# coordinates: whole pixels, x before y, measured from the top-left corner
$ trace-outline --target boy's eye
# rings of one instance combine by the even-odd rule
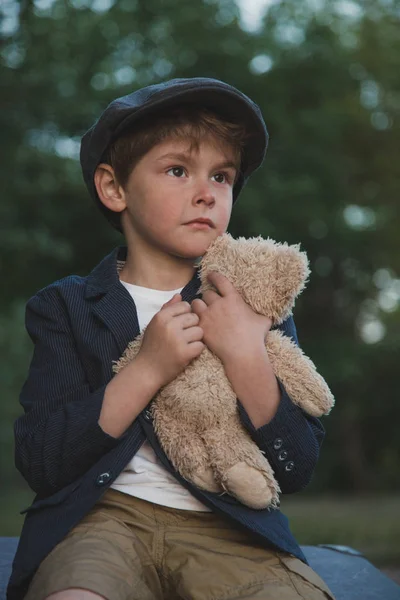
[[[231,183],[231,178],[229,174],[225,172],[219,172],[214,175],[215,180],[219,183],[223,184],[224,183]]]
[[[168,169],[167,173],[172,173],[174,177],[182,177],[185,173],[184,168],[179,166],[177,166],[169,169]]]

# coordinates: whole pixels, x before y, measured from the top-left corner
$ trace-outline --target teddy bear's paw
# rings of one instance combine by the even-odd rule
[[[239,462],[226,471],[223,478],[223,486],[227,492],[234,496],[244,504],[255,509],[262,509],[275,504],[277,499],[274,486],[268,482],[263,472],[251,466],[244,462]]]
[[[207,491],[216,493],[223,492],[223,488],[219,485],[215,479],[213,469],[210,467],[204,467],[196,471],[196,473],[191,475],[191,482],[199,488]]]

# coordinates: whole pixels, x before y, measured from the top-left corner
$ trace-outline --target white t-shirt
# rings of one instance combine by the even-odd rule
[[[210,511],[210,509],[200,502],[167,471],[157,458],[147,439],[110,487],[117,490],[156,504],[185,510]],[[128,290],[135,302],[139,324],[140,332],[145,327],[166,302],[172,298],[174,294],[180,293],[183,288],[170,291],[161,291],[131,284],[121,281],[122,285]]]

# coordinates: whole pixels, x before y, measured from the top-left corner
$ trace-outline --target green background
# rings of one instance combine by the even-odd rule
[[[270,1],[264,11],[254,12],[255,2],[164,0],[35,0],[2,3],[1,101],[0,306],[0,372],[2,396],[0,407],[0,535],[18,535],[23,521],[18,513],[34,496],[13,465],[13,421],[23,412],[17,399],[29,365],[33,345],[24,330],[24,306],[37,290],[71,273],[86,275],[121,239],[92,204],[83,183],[78,158],[80,137],[111,100],[148,84],[175,77],[208,76],[222,79],[241,89],[261,106],[270,134],[270,144],[264,166],[251,178],[235,207],[229,230],[232,235],[263,236],[299,244],[309,255],[312,271],[308,286],[296,303],[295,316],[300,343],[328,382],[337,400],[332,414],[323,420],[327,435],[313,481],[304,493],[282,500],[301,543],[337,543],[353,545],[381,564],[400,564],[399,404],[400,296],[399,124],[400,106],[400,68],[399,3],[394,1]]]

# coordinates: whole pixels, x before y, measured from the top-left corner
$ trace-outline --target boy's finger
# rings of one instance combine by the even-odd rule
[[[164,307],[178,301],[181,301],[181,294],[179,293],[175,294],[174,295],[170,300],[163,304],[163,308]]]
[[[207,277],[212,284],[213,284],[220,294],[222,296],[226,296],[236,290],[235,288],[228,278],[221,273],[214,271],[210,271],[207,275]]]
[[[191,308],[192,312],[200,316],[200,314],[206,310],[207,310],[207,306],[205,302],[203,300],[199,299],[194,299],[191,304]]]

